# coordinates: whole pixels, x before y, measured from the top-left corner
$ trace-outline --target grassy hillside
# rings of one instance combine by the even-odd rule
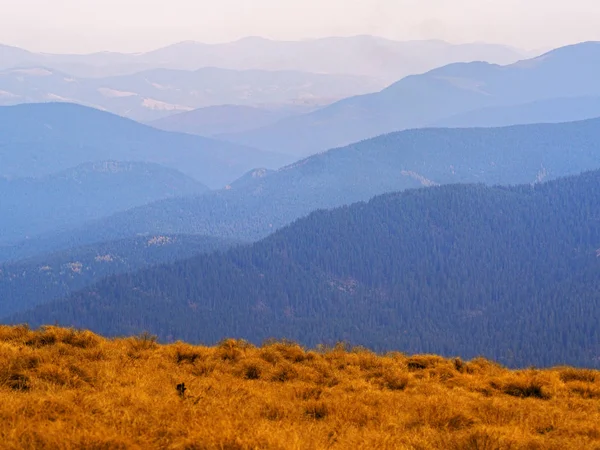
[[[600,372],[563,367],[547,370],[510,371],[482,358],[468,362],[430,355],[412,356],[396,353],[379,356],[363,349],[330,348],[307,351],[292,343],[270,343],[259,348],[231,339],[211,348],[178,343],[166,346],[157,345],[149,335],[108,341],[89,332],[49,327],[34,332],[25,327],[0,327],[0,437],[4,449],[95,448],[99,449],[152,448],[198,449],[341,449],[364,448],[395,449],[597,449],[600,445]],[[177,388],[183,382],[186,391]]]

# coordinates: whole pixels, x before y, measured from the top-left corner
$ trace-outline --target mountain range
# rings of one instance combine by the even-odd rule
[[[412,353],[437,353],[471,358],[483,354],[510,366],[572,364],[587,367],[600,367],[600,312],[596,302],[600,287],[598,249],[600,234],[598,207],[600,203],[600,171],[546,183],[505,188],[476,185],[451,185],[384,195],[368,202],[313,214],[255,244],[126,275],[112,277],[60,301],[48,303],[7,319],[7,323],[57,324],[86,328],[112,336],[148,332],[157,334],[161,339],[213,343],[229,336],[258,342],[271,337],[294,339],[308,346],[342,340],[381,351],[394,350]]]
[[[140,234],[201,234],[248,241],[259,239],[317,209],[334,207],[369,199],[375,195],[418,187],[457,183],[514,184],[530,184],[600,168],[600,118],[570,123],[523,125],[501,128],[445,129],[419,129],[393,133],[310,157],[276,171],[256,170],[246,174],[242,179],[224,189],[196,197],[180,198],[152,203],[93,222],[65,233],[56,233],[0,249],[0,260],[18,259],[44,252],[125,238]]]
[[[452,62],[482,60],[494,63],[507,64],[524,58],[527,52],[501,45],[479,43],[467,44],[451,44],[440,40],[399,42],[371,36],[354,36],[350,37],[335,37],[301,41],[277,41],[256,37],[251,37],[223,44],[206,44],[188,41],[140,54],[128,54],[105,52],[83,55],[38,54],[12,47],[0,46],[0,69],[19,67],[41,66],[55,69],[80,77],[97,77],[127,75],[149,69],[162,68],[185,70],[195,70],[205,67],[217,67],[235,70],[286,70],[327,74],[341,74],[371,77],[385,83],[391,83],[406,75],[423,72]]]
[[[268,150],[284,151],[296,155],[308,155],[393,131],[431,126],[453,116],[471,112],[471,117],[477,118],[480,110],[485,108],[516,105],[559,98],[600,96],[600,42],[589,42],[557,49],[538,57],[503,66],[482,62],[458,63],[438,68],[424,74],[408,76],[378,93],[357,96],[345,99],[311,113],[284,119],[276,123],[258,129],[226,135],[228,140]],[[471,126],[471,122],[463,121],[462,125]],[[567,119],[574,120],[581,117],[576,115]]]
[[[150,162],[178,170],[211,188],[223,187],[256,166],[277,168],[293,160],[288,156],[266,152],[238,145],[197,136],[161,131],[112,114],[81,106],[63,103],[27,104],[9,107],[0,107],[0,177],[21,178],[49,175],[91,162],[113,161]]]

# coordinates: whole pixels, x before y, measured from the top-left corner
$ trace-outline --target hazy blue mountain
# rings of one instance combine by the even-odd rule
[[[206,194],[201,197],[167,200],[136,208],[84,226],[69,233],[57,234],[25,242],[18,247],[0,249],[0,259],[21,257],[51,250],[122,238],[142,233],[199,234],[246,240],[256,240],[319,208],[329,208],[364,200],[383,193],[424,186],[455,183],[516,184],[533,183],[600,167],[600,118],[587,121],[559,124],[526,125],[502,128],[444,129],[420,129],[394,133],[316,155],[271,173],[257,172],[266,176],[253,177],[254,171],[242,178],[241,186]]]
[[[135,54],[126,54],[115,52],[100,52],[89,54],[60,54],[36,53],[15,47],[8,46],[0,44],[0,70],[37,66],[46,67],[70,73],[76,76],[90,77],[97,76],[104,76],[108,74],[133,73],[151,68],[142,62],[138,61]]]
[[[505,66],[499,66],[481,62],[453,64],[433,70],[425,74],[407,77],[378,93],[349,98],[309,114],[288,118],[260,129],[228,135],[228,140],[269,150],[276,149],[298,155],[307,155],[392,131],[428,126],[452,116],[487,107],[507,106],[557,98],[592,96],[600,96],[600,43],[590,42],[558,49],[536,58]]]
[[[132,238],[121,241],[102,243],[91,246],[66,250],[59,253],[44,255],[35,258],[0,265],[0,317],[26,310],[35,306],[69,295],[72,291],[82,289],[110,275],[132,272],[145,268],[192,257],[199,254],[225,250],[235,243],[215,238],[196,236],[181,236],[157,235]]]
[[[59,173],[37,178],[0,179],[0,218],[0,243],[23,239],[40,234],[74,228],[90,220],[96,219],[162,199],[202,194],[208,191],[207,187],[180,172],[154,164],[110,161],[106,162],[88,163]]]
[[[0,108],[0,177],[36,177],[51,174],[88,162],[96,162],[109,160],[151,162],[179,170],[212,188],[222,187],[238,178],[252,168],[259,166],[277,168],[290,161],[289,157],[192,135],[165,132],[101,111],[71,104],[59,103],[31,104]]]
[[[285,108],[270,109],[239,105],[222,105],[202,108],[172,115],[147,123],[153,127],[167,131],[180,132],[208,136],[213,136],[217,138],[219,134],[233,133],[250,130],[272,124],[284,118],[300,114],[303,109],[297,110]]]
[[[212,66],[237,69],[298,70],[319,73],[342,73],[373,77],[388,83],[393,82],[406,75],[423,72],[453,62],[472,61],[481,60],[504,64],[511,63],[523,58],[524,52],[506,46],[489,44],[461,44],[457,45],[435,40],[399,42],[376,37],[363,35],[364,36],[336,37],[299,41],[277,41],[256,37],[250,37],[231,43],[212,45],[195,42],[183,42],[145,54],[140,58],[154,65],[175,66],[182,68],[190,68]]]
[[[491,107],[471,111],[453,116],[434,123],[432,126],[441,127],[498,127],[516,124],[556,123],[583,120],[600,117],[600,97],[584,97],[558,98],[515,105]]]
[[[193,71],[165,69],[156,69],[130,75],[99,80],[99,84],[121,91],[137,93],[141,97],[163,101],[192,108],[229,104],[254,105],[306,104],[311,105],[323,105],[331,103],[336,100],[360,93],[368,93],[381,89],[382,83],[377,83],[368,78],[348,75],[340,75],[318,74],[296,71],[234,70],[211,67],[206,67]]]
[[[144,70],[159,68],[194,70],[204,67],[218,67],[236,70],[287,70],[331,74],[345,74],[370,77],[388,84],[410,74],[419,73],[453,62],[484,60],[492,63],[507,64],[523,58],[526,52],[505,46],[484,43],[462,44],[457,45],[435,40],[399,42],[371,36],[354,36],[350,37],[336,37],[299,41],[276,41],[255,37],[251,37],[223,44],[206,44],[194,42],[183,42],[150,52],[139,54],[122,54],[111,52],[104,52],[85,55],[63,55],[33,54],[22,51],[19,55],[11,48],[11,58],[0,58],[0,69],[35,64],[56,69],[81,77],[100,77],[130,74]]]
[[[132,119],[146,121],[207,106],[234,104],[253,106],[268,105],[285,106],[323,106],[348,96],[377,91],[385,85],[364,77],[320,74],[286,71],[240,71],[212,68],[204,68],[193,71],[155,69],[124,76],[104,78],[87,78],[75,77],[59,71],[43,67],[30,66],[0,71],[0,106],[29,102],[65,101],[100,108]]]
[[[459,356],[468,359],[481,355],[511,366],[552,366],[564,364],[599,368],[600,276],[598,206],[600,202],[600,171],[533,186],[529,184],[511,188],[488,187],[481,185],[452,185],[386,195],[348,207],[314,213],[258,243],[135,273],[112,277],[70,297],[9,318],[6,322],[38,325],[57,322],[110,335],[129,335],[148,330],[166,341],[181,340],[213,344],[225,338],[243,338],[258,344],[266,338],[289,338],[308,346],[342,340],[374,349]]]
[[[0,70],[25,64],[28,65],[38,60],[39,56],[20,48],[0,44]]]

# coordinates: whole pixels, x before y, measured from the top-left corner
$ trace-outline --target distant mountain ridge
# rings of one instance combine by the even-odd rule
[[[0,107],[0,177],[35,177],[47,175],[71,168],[84,163],[110,160],[150,162],[178,170],[212,188],[221,188],[258,165],[275,169],[293,160],[286,156],[192,135],[164,132],[115,115],[82,106],[64,103],[30,104],[8,107]]]
[[[245,240],[259,239],[317,209],[330,208],[368,199],[384,193],[420,187],[457,183],[478,183],[507,185],[533,183],[600,168],[600,118],[580,122],[519,126],[485,129],[418,129],[389,134],[310,157],[274,172],[253,170],[228,189],[209,193],[201,197],[167,200],[136,208],[84,226],[67,234],[54,234],[40,239],[27,241],[16,247],[0,249],[0,260],[104,241],[124,238],[141,233],[198,234]]]
[[[408,76],[378,93],[348,98],[311,113],[282,120],[274,124],[255,130],[227,135],[228,140],[265,149],[279,149],[295,155],[308,155],[386,133],[406,129],[426,127],[457,115],[484,108],[515,105],[558,98],[600,96],[600,42],[588,42],[558,49],[536,58],[505,66],[501,66],[480,62],[451,64],[420,75]]]
[[[231,43],[216,45],[209,45],[190,41],[180,43],[148,53],[144,57],[155,63],[161,63],[180,61],[183,55],[190,55],[190,64],[211,65],[236,68],[266,68],[272,70],[303,70],[319,73],[351,73],[381,78],[388,82],[392,82],[404,76],[425,71],[451,62],[481,60],[502,63],[514,62],[524,56],[524,52],[506,46],[490,44],[450,44],[446,42],[433,40],[400,42],[372,36],[364,35],[347,37],[335,37],[301,41],[277,41],[256,37],[245,38]]]
[[[365,77],[308,73],[304,72],[249,70],[244,71],[207,67],[191,71],[158,68],[115,77],[91,78],[78,77],[44,66],[28,65],[0,71],[0,105],[57,101],[77,103],[102,109],[140,121],[154,120],[175,113],[189,111],[198,108],[226,104],[253,106],[268,105],[305,105],[314,107],[323,106],[352,95],[377,91],[384,87],[384,83],[374,81]]]
[[[423,72],[452,62],[482,60],[503,64],[514,62],[526,56],[526,52],[505,46],[492,44],[451,44],[440,40],[399,42],[372,36],[333,37],[301,41],[277,41],[256,37],[250,37],[222,44],[206,44],[195,42],[182,42],[142,54],[123,54],[112,52],[105,52],[86,55],[58,55],[36,54],[11,47],[0,61],[0,69],[35,64],[61,70],[77,76],[91,76],[98,77],[130,74],[153,68],[165,68],[185,70],[196,70],[203,67],[218,67],[235,70],[288,70],[328,74],[342,74],[364,76],[380,79],[383,83],[391,83],[406,75]]]
[[[207,187],[175,170],[149,163],[133,162],[104,161],[85,164],[54,174],[38,178],[0,179],[0,218],[0,243],[15,241],[41,234],[75,228],[90,220],[98,219],[109,215],[158,200],[177,197],[200,195],[208,191]]]

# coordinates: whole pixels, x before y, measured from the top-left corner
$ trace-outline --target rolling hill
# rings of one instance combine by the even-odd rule
[[[11,46],[0,44],[0,70],[12,67],[31,64],[31,63],[36,61],[37,57],[35,54],[23,49]]]
[[[193,134],[204,136],[213,136],[217,139],[219,134],[225,134],[246,131],[272,124],[282,119],[309,111],[302,111],[309,108],[287,108],[269,109],[238,105],[222,105],[196,109],[192,111],[175,114],[147,123],[156,128],[169,131]]]
[[[234,245],[233,242],[201,236],[183,236],[156,235],[131,238],[126,240],[98,244],[86,247],[72,249],[58,253],[39,256],[26,260],[0,264],[0,317],[24,311],[41,304],[67,296],[72,292],[89,286],[108,276],[135,271],[145,268],[192,257],[200,254],[224,250]]]
[[[107,162],[88,163],[59,173],[38,178],[14,179],[0,179],[0,196],[3,200],[0,204],[0,244],[23,239],[41,234],[75,228],[88,221],[101,218],[112,214],[159,200],[169,198],[198,195],[208,192],[207,187],[175,170],[166,168],[155,164],[107,161]]]
[[[600,290],[598,248],[600,240],[598,209],[600,202],[600,170],[543,184],[503,188],[478,185],[452,185],[385,195],[364,203],[312,214],[256,244],[136,273],[109,278],[62,301],[50,303],[11,317],[7,323],[28,323],[34,326],[50,323],[86,328],[114,336],[149,331],[164,339],[211,343],[230,336],[258,342],[271,337],[293,339],[309,346],[343,340],[382,351],[390,350],[458,355],[465,358],[484,355],[511,366],[569,364],[600,368],[600,309],[596,301]]]
[[[505,66],[494,65],[482,62],[452,64],[420,75],[409,76],[378,93],[348,98],[311,113],[282,120],[274,124],[255,130],[227,135],[227,140],[268,150],[278,149],[296,155],[307,155],[386,133],[405,129],[429,126],[453,116],[484,108],[515,105],[556,98],[594,96],[600,95],[600,85],[597,81],[600,77],[600,43],[588,42],[558,49],[536,58]],[[574,120],[581,117],[577,112],[568,120]]]
[[[180,171],[213,188],[222,187],[257,166],[276,168],[290,162],[289,157],[197,136],[165,132],[101,111],[77,105],[63,103],[29,104],[0,108],[0,177],[37,177],[54,173],[85,163],[111,160],[148,162],[160,164]]]
[[[77,230],[27,241],[16,247],[0,249],[0,259],[26,257],[41,252],[124,238],[138,234],[202,234],[242,240],[257,240],[319,208],[330,208],[368,199],[384,193],[418,187],[452,183],[519,184],[532,183],[600,168],[600,118],[586,121],[560,124],[528,125],[487,129],[419,129],[394,133],[316,155],[273,172],[259,170],[250,172],[227,189],[206,194],[201,197],[167,200],[136,208],[84,226]]]
[[[227,104],[254,106],[269,105],[284,106],[305,105],[315,107],[327,105],[344,97],[381,90],[386,84],[363,77],[286,71],[241,71],[213,68],[203,68],[192,71],[164,69],[154,69],[116,77],[92,78],[81,78],[42,66],[26,66],[0,71],[0,105],[56,101],[75,103],[102,109],[139,121],[149,121],[177,113],[204,107]]]
[[[256,181],[271,175],[275,175],[276,171],[263,168],[258,168],[250,171],[226,187],[228,190],[232,189],[239,190],[243,190],[247,188],[251,190],[256,188]]]

